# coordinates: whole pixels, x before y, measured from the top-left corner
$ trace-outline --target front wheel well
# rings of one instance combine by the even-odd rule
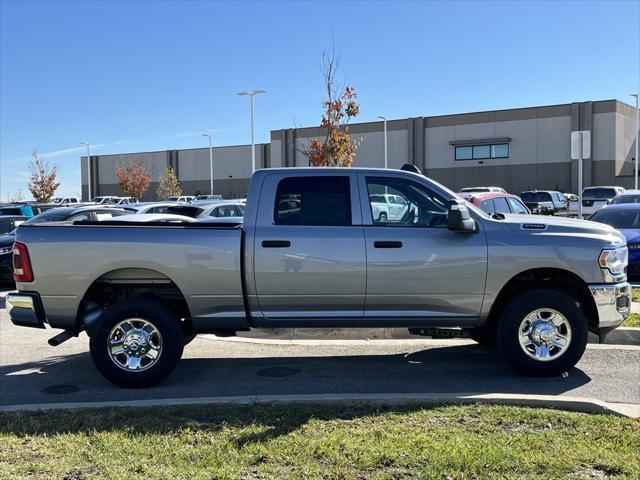
[[[598,315],[597,308],[587,285],[579,276],[569,271],[555,268],[541,268],[524,271],[515,276],[506,283],[496,298],[491,308],[483,329],[487,331],[493,331],[502,312],[515,295],[534,288],[545,288],[566,294],[576,301],[578,306],[583,312],[589,323],[590,330],[596,330],[598,325]]]
[[[149,275],[139,275],[145,272],[135,271],[137,278],[130,278],[125,269],[105,274],[94,281],[86,292],[79,306],[76,321],[79,330],[86,329],[89,335],[101,313],[117,302],[128,298],[141,297],[149,297],[163,302],[182,322],[186,328],[190,322],[190,313],[186,299],[177,285],[169,278],[155,271],[149,271]]]

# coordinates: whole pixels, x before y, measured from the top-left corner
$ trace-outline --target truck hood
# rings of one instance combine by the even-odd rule
[[[625,236],[617,230],[610,226],[601,223],[584,220],[562,217],[534,215],[515,215],[505,215],[505,219],[501,221],[508,225],[514,231],[528,232],[532,234],[545,232],[563,234],[574,234],[577,236],[583,236],[600,237],[608,243],[615,244],[626,244]]]

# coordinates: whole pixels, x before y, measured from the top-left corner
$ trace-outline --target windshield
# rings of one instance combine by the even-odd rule
[[[640,203],[640,194],[631,194],[629,195],[625,195],[619,196],[615,198],[611,201],[611,204],[629,204]]]
[[[609,209],[605,208],[596,212],[590,219],[592,221],[604,223],[618,229],[640,229],[640,209],[635,208],[625,209]]]
[[[587,198],[590,199],[601,199],[603,200],[610,199],[616,196],[617,194],[616,190],[612,188],[587,188],[583,190],[583,199]]]
[[[546,192],[523,192],[520,196],[524,202],[551,202],[552,200],[551,195]]]
[[[11,219],[0,219],[0,234],[4,234],[8,232],[14,228],[14,221]]]

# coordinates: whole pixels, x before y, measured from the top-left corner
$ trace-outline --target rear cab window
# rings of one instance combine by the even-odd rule
[[[583,190],[583,199],[602,200],[607,200],[615,197],[619,193],[613,188],[587,188]]]
[[[345,226],[352,225],[351,198],[350,180],[348,176],[295,176],[282,179],[278,184],[276,192],[273,221],[277,225],[335,226]]]

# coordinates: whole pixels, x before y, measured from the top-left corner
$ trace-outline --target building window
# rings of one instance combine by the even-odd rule
[[[467,146],[455,146],[455,160],[478,160],[496,158],[509,158],[509,143],[501,143],[499,144],[490,144]]]

